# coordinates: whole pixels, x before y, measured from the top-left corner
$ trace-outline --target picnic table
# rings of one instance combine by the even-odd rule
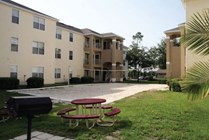
[[[111,126],[114,124],[115,120],[111,123],[102,123],[106,121],[103,120],[105,116],[108,117],[114,117],[118,114],[120,113],[120,109],[116,108],[113,109],[112,106],[101,106],[103,105],[101,104],[106,102],[106,99],[96,98],[85,98],[81,99],[72,100],[71,103],[72,104],[73,104],[77,107],[74,109],[64,109],[64,111],[67,110],[73,111],[74,110],[76,111],[75,115],[69,114],[65,114],[63,111],[57,112],[59,113],[61,112],[61,114],[60,114],[62,118],[69,119],[69,126],[75,128],[73,127],[77,127],[79,125],[79,121],[84,120],[86,121],[86,127],[90,129],[97,123],[98,125],[103,126]],[[104,110],[107,110],[112,108],[112,110],[106,113]],[[89,121],[91,120],[93,121],[91,126],[89,126]],[[74,124],[73,122],[72,124],[72,120],[75,120]]]

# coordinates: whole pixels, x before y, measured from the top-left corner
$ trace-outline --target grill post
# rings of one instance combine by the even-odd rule
[[[31,140],[31,134],[32,120],[32,116],[27,116],[28,122],[27,136],[27,140]]]

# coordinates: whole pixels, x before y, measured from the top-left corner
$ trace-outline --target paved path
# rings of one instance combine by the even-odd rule
[[[64,137],[56,136],[51,134],[38,131],[33,131],[31,134],[31,140],[75,140],[73,139],[66,138]],[[27,139],[27,135],[25,133],[24,135],[18,136],[12,139],[8,139],[11,140],[26,140]]]
[[[151,90],[159,90],[167,88],[167,85],[161,84],[139,84],[109,83],[106,83],[102,84],[95,84],[77,85],[73,85],[58,87],[53,87],[37,89],[31,89],[15,90],[16,92],[38,96],[45,96],[49,97],[54,100],[62,102],[69,102],[72,100],[80,98],[92,98],[90,97],[99,98],[103,98],[107,100],[106,104],[107,103],[110,103],[117,100],[136,94],[136,93]]]

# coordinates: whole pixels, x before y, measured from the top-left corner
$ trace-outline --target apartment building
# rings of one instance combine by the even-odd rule
[[[115,70],[112,74],[110,78],[113,81],[119,81],[121,77],[116,70],[120,70],[120,64],[122,64],[122,44],[123,38],[112,33],[110,34],[89,34],[82,30],[72,26],[62,23],[56,18],[50,16],[25,6],[9,0],[0,0],[0,40],[1,44],[0,59],[0,77],[14,77],[19,79],[21,84],[26,84],[26,80],[30,77],[40,77],[44,78],[44,84],[50,84],[60,82],[67,82],[70,77],[81,77],[85,75],[91,76],[95,78],[95,81],[104,81],[104,69],[107,69],[106,62],[110,65],[107,70]],[[89,49],[86,48],[87,42],[89,37]],[[106,52],[107,45],[112,51]],[[89,58],[88,63],[90,64],[86,66],[86,58]],[[104,44],[107,39],[109,44]]]
[[[186,14],[186,21],[187,23],[190,19],[191,21],[191,16],[194,16],[192,15],[198,12],[201,13],[204,9],[208,9],[209,7],[209,1],[207,0],[182,0],[182,2],[184,6]],[[201,61],[199,60],[203,61],[207,61],[209,60],[209,56],[205,56],[205,57],[201,55],[193,53],[193,51],[189,51],[187,50],[186,56],[187,55],[186,59],[187,69],[191,68],[192,67],[194,63]]]
[[[123,42],[124,38],[120,36],[113,33],[107,33],[101,34],[89,29],[85,29],[81,30],[83,31],[85,37],[84,54],[85,52],[84,63],[84,75],[86,76],[90,76],[95,78],[95,81],[102,81],[109,82],[122,81],[123,79]]]
[[[179,40],[181,36],[183,36],[185,33],[185,28],[186,24],[182,23],[184,24],[179,24],[179,26],[175,28],[168,30],[164,32],[166,35],[166,54],[167,52],[166,60],[167,58],[166,67],[166,74],[168,78],[181,78],[185,77],[186,71],[191,68],[194,64],[195,63],[201,61],[207,61],[209,60],[209,56],[204,56],[197,54],[196,54],[192,51],[186,49],[185,46],[182,45]],[[182,0],[183,5],[185,9],[186,15],[186,22],[190,21],[194,13],[199,12],[201,13],[202,11],[203,10],[209,7],[209,1],[207,0]]]
[[[185,76],[186,70],[186,49],[180,42],[180,37],[185,34],[185,23],[181,23],[183,24],[179,24],[179,26],[175,28],[168,30],[164,32],[166,35],[166,72],[166,77],[169,78],[182,78]]]

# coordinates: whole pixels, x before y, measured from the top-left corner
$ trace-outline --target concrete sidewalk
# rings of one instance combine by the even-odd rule
[[[36,131],[35,131],[31,133],[31,140],[74,140],[72,139],[71,139],[63,137],[57,136],[47,133]],[[19,136],[12,139],[8,139],[11,140],[26,140],[27,139],[27,135],[25,134],[20,136]]]
[[[136,93],[151,90],[159,90],[168,88],[168,86],[163,84],[136,84],[116,83],[105,83],[101,84],[94,84],[74,85],[56,87],[52,87],[36,89],[28,89],[16,90],[12,90],[12,92],[16,92],[24,94],[28,94],[38,96],[45,96],[49,97],[54,100],[60,102],[65,102],[70,103],[71,100],[82,98],[103,98],[107,100],[106,104],[107,103],[110,103],[117,100],[136,94]]]

